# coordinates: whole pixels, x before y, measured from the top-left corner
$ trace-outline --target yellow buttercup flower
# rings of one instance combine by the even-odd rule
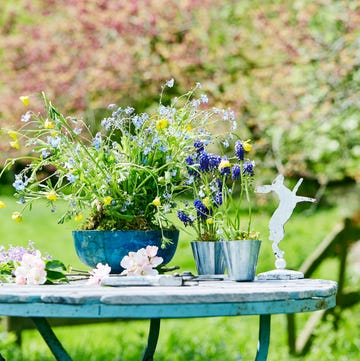
[[[20,96],[19,98],[25,106],[28,106],[29,104],[29,96]]]
[[[21,213],[16,211],[17,212],[13,212],[12,217],[13,220],[19,223],[22,222],[22,217]]]
[[[56,192],[54,190],[50,190],[52,191],[46,193],[46,198],[50,201],[57,201],[58,198]]]
[[[160,131],[161,130],[163,130],[168,127],[169,123],[167,119],[163,119],[159,120],[156,124],[156,129]]]
[[[53,122],[52,122],[47,119],[46,119],[44,123],[44,128],[47,129],[53,129],[54,127],[54,126]]]
[[[104,198],[104,205],[106,206],[110,204],[111,204],[111,203],[113,199],[111,196],[108,196]]]
[[[207,224],[209,225],[213,224],[213,218],[207,218],[206,221]]]
[[[152,204],[158,207],[159,206],[161,206],[161,202],[160,197],[157,196],[152,202]]]
[[[252,145],[250,144],[251,140],[250,139],[245,141],[244,140],[243,147],[246,152],[250,152],[252,149]]]
[[[6,206],[6,204],[2,201],[0,201],[0,208],[5,208]]]
[[[15,141],[16,141],[18,140],[18,136],[17,132],[13,131],[8,131],[8,135]]]
[[[20,147],[18,140],[16,140],[11,142],[10,141],[10,146],[15,149],[19,149]]]
[[[221,161],[218,167],[219,169],[220,170],[224,168],[229,168],[231,165],[230,161],[225,159],[226,160],[221,160]]]
[[[85,216],[81,213],[77,213],[79,214],[76,214],[74,218],[76,222],[80,222],[84,217]]]
[[[206,198],[202,199],[202,202],[209,210],[210,206],[210,201],[209,197],[204,197]]]

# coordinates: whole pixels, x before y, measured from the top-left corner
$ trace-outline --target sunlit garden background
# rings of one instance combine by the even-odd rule
[[[25,107],[19,100],[20,95],[29,95],[33,105],[37,105],[37,93],[44,90],[63,113],[83,117],[92,129],[96,130],[108,104],[130,105],[143,112],[157,103],[160,87],[171,78],[176,79],[171,96],[183,93],[198,81],[213,105],[231,108],[235,111],[241,137],[252,139],[256,164],[256,184],[268,184],[279,172],[285,175],[288,185],[294,185],[301,176],[305,179],[298,193],[318,198],[317,205],[300,205],[287,225],[283,244],[289,268],[298,269],[337,225],[348,217],[356,229],[360,227],[360,6],[357,0],[268,0],[264,1],[170,0],[117,1],[107,0],[15,0],[0,2],[0,128],[13,128],[19,125]],[[258,330],[256,317],[168,320],[163,323],[155,360],[250,360],[254,358]],[[357,360],[360,354],[360,303],[360,252],[358,239],[353,239],[347,259],[344,286],[351,294],[347,309],[338,307],[316,326],[314,338],[308,353],[300,356],[289,355],[286,316],[273,316],[269,361],[286,360]],[[0,181],[0,200],[8,205],[0,211],[0,245],[26,245],[31,239],[39,249],[77,268],[84,268],[76,256],[71,237],[72,224],[58,225],[56,215],[45,207],[26,214],[22,223],[15,223],[10,216],[17,206],[12,196],[13,172],[7,172]],[[55,330],[74,360],[139,360],[146,341],[148,324],[144,321],[127,322],[119,321],[115,323],[61,327]],[[0,330],[0,350],[8,360],[53,360],[42,338],[33,330],[23,331],[21,348],[15,343],[15,333]],[[267,224],[276,204],[272,197],[258,197],[254,220],[263,240],[257,272],[273,269],[274,259],[267,236]],[[189,244],[192,233],[182,232],[179,246],[172,264],[180,266],[181,271],[196,271]],[[338,281],[341,249],[347,242],[332,251],[313,276]],[[0,137],[0,168],[7,157],[22,154],[20,149],[11,149],[9,136],[4,132]],[[297,316],[299,332],[309,315]]]

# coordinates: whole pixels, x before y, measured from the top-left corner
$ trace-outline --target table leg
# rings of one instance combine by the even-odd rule
[[[42,317],[31,317],[31,318],[38,330],[41,335],[47,344],[57,361],[71,361],[71,359],[54,333],[46,318]]]
[[[147,346],[144,352],[143,356],[142,361],[153,361],[153,357],[156,348],[159,335],[160,327],[160,319],[156,318],[157,319],[150,319],[150,327]]]
[[[259,336],[258,347],[256,356],[255,361],[266,361],[267,358],[270,339],[270,333],[271,315],[260,315],[259,332]]]

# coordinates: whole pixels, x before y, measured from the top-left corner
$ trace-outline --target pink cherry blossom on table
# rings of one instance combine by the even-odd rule
[[[14,274],[15,274],[16,278],[15,282],[18,284],[25,285],[25,284],[32,285],[44,284],[46,282],[46,278],[47,274],[45,268],[45,263],[41,256],[40,251],[36,251],[35,254],[25,253],[22,257],[20,264],[15,270]]]
[[[107,264],[104,265],[100,263],[98,263],[96,267],[96,268],[91,271],[90,272],[90,277],[87,283],[87,284],[92,285],[99,285],[101,282],[101,280],[109,275],[111,271],[111,267]]]
[[[163,262],[163,258],[156,256],[158,250],[158,246],[152,246],[148,245],[146,248],[142,248],[136,252],[129,252],[129,254],[122,259],[120,265],[125,269],[122,273],[122,275],[134,276],[151,275],[157,275],[158,273],[156,267],[158,266]]]

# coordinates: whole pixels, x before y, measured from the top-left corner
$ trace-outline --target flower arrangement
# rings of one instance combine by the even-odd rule
[[[25,147],[28,153],[21,158],[8,159],[3,171],[12,167],[15,161],[26,161],[27,165],[15,177],[13,185],[22,208],[11,216],[18,222],[22,221],[25,209],[30,209],[35,202],[42,199],[46,201],[53,213],[57,211],[56,205],[59,200],[64,200],[67,205],[66,211],[59,219],[60,223],[71,219],[77,221],[82,229],[114,230],[137,229],[163,229],[171,226],[168,215],[176,207],[175,196],[187,188],[186,180],[188,176],[186,159],[196,140],[204,141],[217,136],[211,135],[211,130],[215,127],[227,129],[236,125],[232,111],[207,107],[208,99],[205,94],[196,95],[201,87],[199,83],[188,92],[167,102],[163,101],[164,89],[173,87],[175,81],[171,78],[162,88],[159,104],[151,113],[136,113],[133,107],[119,107],[112,104],[108,108],[109,114],[101,121],[100,130],[93,132],[84,121],[63,115],[58,111],[43,92],[42,96],[45,106],[45,114],[36,114],[29,110],[21,119],[24,124],[20,129],[6,131],[11,138],[11,145],[15,148]],[[29,97],[22,97],[23,103],[29,107]],[[163,237],[164,244],[168,241]]]
[[[253,150],[250,140],[242,141],[238,139],[234,142],[234,150],[235,154],[231,157],[208,152],[203,142],[199,141],[195,142],[193,152],[186,159],[188,167],[188,183],[192,190],[192,201],[186,201],[183,208],[178,211],[178,218],[187,226],[191,226],[195,229],[198,241],[238,240],[245,239],[257,239],[259,234],[251,230],[251,195],[253,188],[255,162],[245,158],[245,154]],[[241,204],[245,198],[247,204],[248,218],[245,228],[241,224]],[[231,144],[226,143],[226,150]]]

